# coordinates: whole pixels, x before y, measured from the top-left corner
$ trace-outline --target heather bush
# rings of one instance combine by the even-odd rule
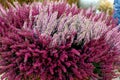
[[[20,5],[16,3],[8,9],[4,9],[1,5],[0,10],[0,74],[3,74],[1,80],[6,78],[9,80],[86,80],[93,79],[110,80],[118,75],[114,72],[118,67],[114,64],[119,63],[120,38],[120,34],[118,30],[119,27],[115,27],[116,23],[113,18],[103,14],[96,14],[90,9],[88,10],[78,9],[75,5],[71,6],[63,2],[52,2],[48,3],[36,3]]]

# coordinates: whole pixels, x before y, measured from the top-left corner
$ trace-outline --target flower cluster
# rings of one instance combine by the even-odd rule
[[[114,72],[116,68],[115,64],[120,60],[118,60],[120,53],[119,54],[120,46],[120,32],[118,32],[118,27],[115,27],[117,23],[113,21],[115,20],[103,14],[96,14],[91,10],[85,10],[79,9],[75,6],[70,6],[63,2],[52,2],[48,3],[36,3],[20,5],[16,3],[8,9],[6,10],[0,7],[0,74],[3,74],[1,80],[6,78],[9,80],[28,80],[26,79],[35,80],[80,80],[95,79],[110,80],[116,76]]]

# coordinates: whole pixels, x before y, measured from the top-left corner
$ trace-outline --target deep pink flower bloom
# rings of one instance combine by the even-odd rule
[[[33,3],[29,5],[25,4],[21,6],[19,4],[15,4],[15,8],[11,6],[11,8],[6,10],[1,7],[0,18],[0,73],[3,74],[2,80],[6,78],[9,80],[26,80],[32,76],[32,80],[35,80],[39,78],[42,80],[72,80],[76,79],[78,80],[82,80],[90,78],[95,79],[109,80],[116,76],[114,72],[116,65],[114,64],[119,62],[118,58],[120,57],[120,32],[118,32],[118,27],[113,28],[116,24],[112,18],[107,16],[103,14],[96,14],[90,10],[85,10],[79,9],[75,6],[72,7],[65,3],[60,2],[56,3],[52,2],[44,4],[40,3]]]

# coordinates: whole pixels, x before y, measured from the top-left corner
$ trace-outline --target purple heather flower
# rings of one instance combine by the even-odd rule
[[[105,80],[109,80],[117,76],[114,72],[117,65],[114,65],[119,62],[120,52],[120,36],[118,31],[118,27],[115,27],[116,23],[112,17],[109,17],[103,14],[96,14],[91,10],[85,10],[79,9],[75,6],[69,6],[68,4],[61,2],[52,2],[43,4],[38,2],[38,3],[27,4],[23,4],[22,6],[17,3],[13,6],[6,10],[1,7],[0,10],[0,74],[3,74],[1,80],[6,78],[9,80],[28,80],[26,79],[37,80],[39,79],[44,80],[82,80],[91,78],[96,79],[94,78]]]

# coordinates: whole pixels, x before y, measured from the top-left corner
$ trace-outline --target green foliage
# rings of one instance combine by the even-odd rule
[[[100,67],[100,63],[97,63],[93,62],[94,68],[95,66],[94,73],[95,73],[99,75],[100,76],[102,72],[101,73]]]

